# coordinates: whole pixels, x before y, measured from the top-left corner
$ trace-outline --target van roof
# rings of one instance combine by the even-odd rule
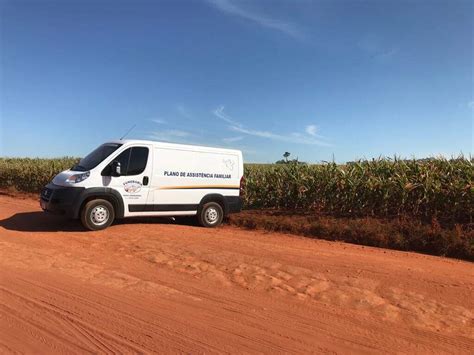
[[[150,144],[155,145],[153,146],[158,147],[176,149],[195,149],[199,151],[205,150],[218,152],[222,152],[224,151],[230,153],[234,153],[241,154],[240,150],[215,147],[203,146],[197,145],[179,144],[175,143],[161,142],[149,140],[142,140],[127,139],[123,140],[112,140],[105,143],[115,143],[122,144],[126,145],[135,143]]]

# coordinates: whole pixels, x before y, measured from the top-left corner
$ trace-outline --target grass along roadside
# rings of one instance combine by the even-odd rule
[[[249,229],[258,229],[275,232],[280,232],[333,241],[341,241],[355,244],[407,251],[413,251],[427,254],[450,257],[474,261],[474,229],[472,225],[455,225],[451,228],[441,227],[435,219],[429,224],[408,218],[385,219],[368,217],[356,218],[321,216],[305,213],[296,213],[292,211],[258,210],[248,210],[234,215],[230,215],[228,220],[231,225]]]

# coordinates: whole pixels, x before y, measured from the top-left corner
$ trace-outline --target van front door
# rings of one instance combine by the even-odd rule
[[[116,156],[107,167],[110,171],[110,175],[104,178],[104,185],[116,190],[121,194],[124,204],[124,216],[142,215],[147,212],[151,211],[153,194],[149,194],[153,160],[152,158],[153,150],[151,145],[138,145],[127,148]],[[120,163],[120,176],[112,176],[112,164]]]

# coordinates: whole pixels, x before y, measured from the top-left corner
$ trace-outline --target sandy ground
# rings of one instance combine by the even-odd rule
[[[117,352],[204,353],[226,352],[313,353],[474,353],[474,264],[443,258],[310,239],[282,234],[247,231],[226,227],[213,230],[184,225],[168,224],[166,220],[127,220],[100,232],[84,232],[78,223],[42,213],[36,200],[0,196],[0,352],[51,353]]]

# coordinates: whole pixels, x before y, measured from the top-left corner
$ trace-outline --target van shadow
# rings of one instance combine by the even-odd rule
[[[197,222],[195,218],[182,216],[173,218],[174,217],[162,217],[154,216],[152,217],[131,217],[114,221],[113,225],[122,225],[145,224],[173,224],[187,226],[197,226]]]
[[[9,230],[25,232],[70,232],[87,231],[81,224],[79,220],[70,219],[63,216],[60,216],[38,211],[39,212],[29,212],[17,213],[7,218],[0,221],[0,227]],[[196,224],[193,219],[183,218],[178,218],[175,220],[171,218],[159,217],[135,217],[115,221],[113,225],[144,224],[172,224],[187,225],[191,226]]]
[[[23,212],[21,213],[17,213],[7,218],[0,221],[0,226],[8,230],[27,232],[66,232],[83,231],[84,229],[79,221],[68,219],[64,217],[50,214],[43,212]]]

